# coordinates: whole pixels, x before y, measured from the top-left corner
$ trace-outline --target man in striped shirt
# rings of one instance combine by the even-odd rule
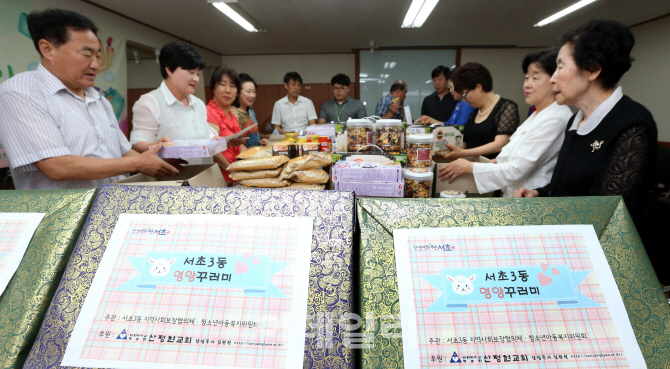
[[[36,48],[41,57],[41,62],[36,71],[21,73],[0,85],[0,137],[6,149],[16,189],[51,189],[92,188],[124,178],[125,174],[138,171],[151,176],[173,176],[179,173],[178,169],[156,156],[159,146],[142,154],[134,151],[119,127],[111,105],[93,86],[96,74],[100,66],[100,48],[95,25],[87,18],[71,11],[53,9],[32,13],[28,17],[28,27]]]

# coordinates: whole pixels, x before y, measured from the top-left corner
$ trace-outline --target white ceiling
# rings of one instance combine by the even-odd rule
[[[535,23],[572,4],[578,0],[441,0],[420,29],[401,29],[400,25],[412,0],[239,0],[238,4],[268,32],[249,33],[240,27],[204,0],[89,0],[88,2],[100,5],[225,55],[305,53],[350,52],[355,48],[369,48],[370,40],[374,40],[377,47],[434,46],[488,46],[492,45],[541,46],[552,45],[564,30],[593,18],[613,19],[630,26],[666,14],[670,13],[670,0],[602,0],[554,24],[539,28],[532,27]]]

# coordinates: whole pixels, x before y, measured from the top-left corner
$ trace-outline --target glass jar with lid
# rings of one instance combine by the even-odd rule
[[[431,134],[410,134],[407,138],[407,163],[409,167],[422,168],[429,167],[432,162],[431,153],[432,149],[433,137]]]
[[[362,148],[364,152],[372,148],[364,148],[367,145],[373,145],[373,124],[370,120],[364,119],[351,119],[346,122],[347,140],[347,152],[355,152]]]
[[[408,168],[404,170],[405,194],[405,198],[430,198],[432,193],[433,173],[431,170],[423,168]]]

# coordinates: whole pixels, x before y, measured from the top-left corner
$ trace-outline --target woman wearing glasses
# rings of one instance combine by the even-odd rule
[[[558,104],[576,106],[579,110],[568,123],[563,144],[559,153],[555,169],[550,184],[540,188],[534,187],[522,188],[515,192],[515,197],[621,195],[636,223],[640,221],[646,188],[650,183],[656,158],[657,142],[657,126],[650,112],[643,106],[622,93],[622,88],[617,86],[620,79],[630,68],[633,60],[630,55],[635,42],[634,36],[626,26],[614,21],[594,20],[564,34],[560,41],[562,45],[557,58],[557,69],[552,77],[553,89]]]
[[[249,126],[257,123],[255,113],[252,106],[256,98],[256,94],[257,86],[255,81],[246,73],[241,73],[238,75],[241,88],[230,110],[235,116],[240,125],[240,129],[244,129]],[[250,137],[246,142],[246,147],[262,146],[266,146],[270,135],[260,135],[258,126],[245,133],[245,137]]]
[[[526,75],[523,87],[527,104],[535,105],[536,110],[509,139],[509,144],[505,145],[496,159],[498,163],[474,163],[460,158],[443,167],[438,174],[441,180],[451,180],[465,173],[473,173],[479,193],[486,193],[501,189],[504,197],[511,197],[520,187],[529,187],[533,188],[546,185],[550,181],[564,136],[565,127],[572,114],[568,107],[558,105],[555,100],[550,79],[556,68],[557,49],[549,49],[529,54],[522,61],[522,69]]]
[[[483,156],[493,159],[509,141],[510,136],[515,132],[519,124],[519,116],[517,104],[510,100],[501,97],[492,91],[493,84],[491,75],[487,68],[478,63],[470,62],[458,68],[453,73],[451,78],[455,92],[462,95],[461,99],[477,110],[472,112],[464,127],[464,146],[460,148],[449,145],[452,152],[445,157],[449,159],[455,159],[467,156]]]

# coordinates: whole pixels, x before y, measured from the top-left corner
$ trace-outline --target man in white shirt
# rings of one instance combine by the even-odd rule
[[[284,77],[284,85],[287,91],[287,96],[281,99],[275,103],[271,122],[280,133],[297,132],[304,130],[307,126],[316,124],[317,116],[314,106],[311,100],[303,96],[299,96],[303,81],[301,77],[297,72],[289,72]]]
[[[21,73],[0,85],[0,138],[5,145],[16,189],[50,189],[93,188],[122,179],[125,174],[138,171],[151,176],[175,176],[179,170],[156,156],[161,145],[142,154],[132,150],[128,140],[120,129],[111,105],[93,86],[100,63],[100,49],[95,26],[88,18],[67,10],[52,9],[33,13],[28,16],[28,27],[35,46],[41,57],[41,63],[36,71]]]

